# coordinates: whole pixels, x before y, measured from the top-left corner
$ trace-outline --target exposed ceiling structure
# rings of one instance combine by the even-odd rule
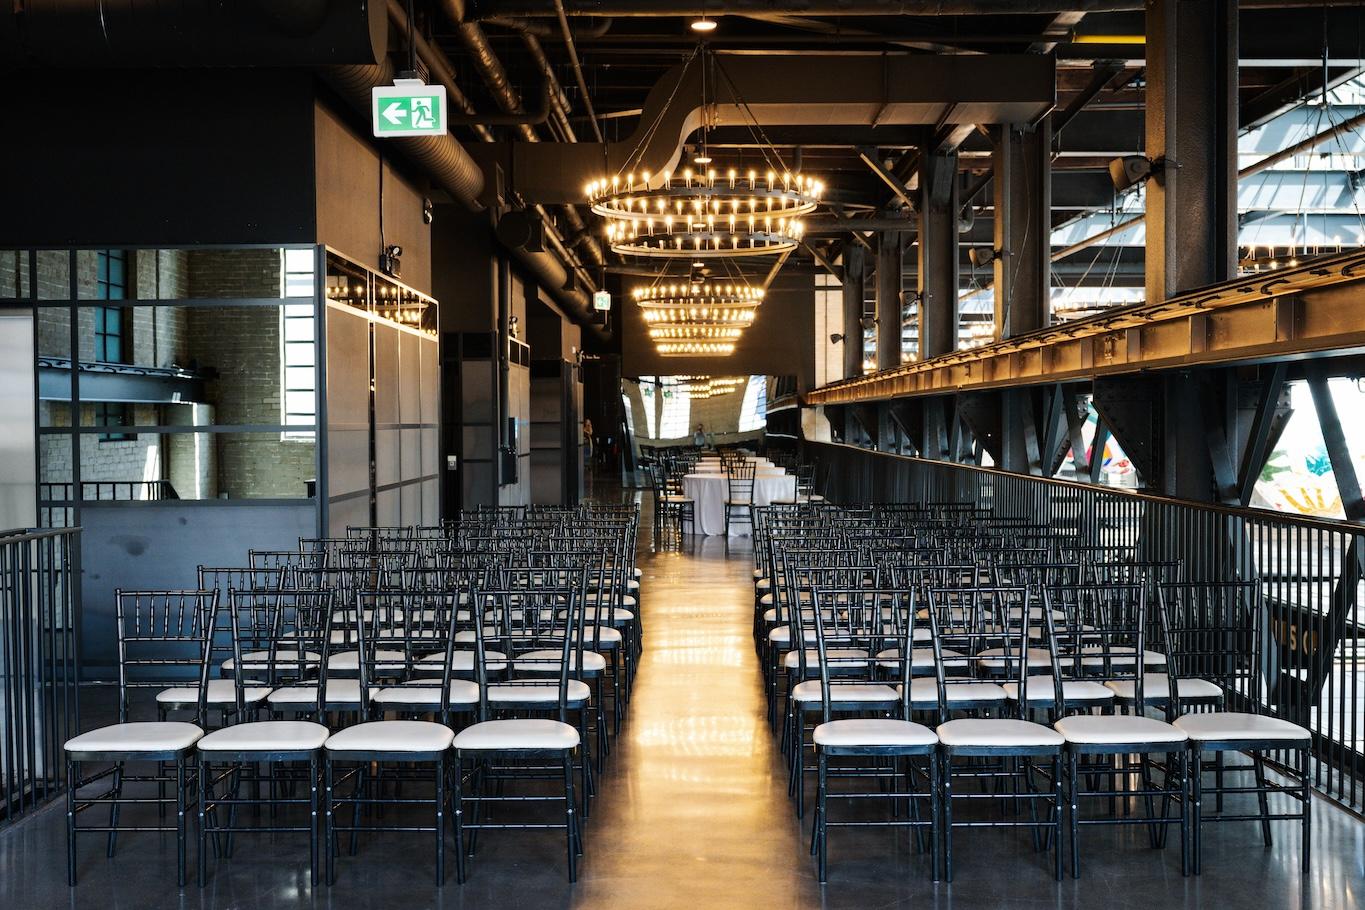
[[[432,45],[446,53],[474,108],[516,112],[550,88],[554,115],[542,126],[491,127],[496,142],[466,143],[482,162],[498,161],[508,185],[528,203],[554,206],[549,212],[584,275],[601,277],[603,267],[641,275],[641,263],[601,257],[591,238],[601,233],[574,196],[586,180],[646,143],[658,161],[686,160],[701,137],[700,93],[692,66],[699,42],[743,87],[739,97],[712,96],[708,149],[739,161],[765,143],[828,185],[827,207],[809,221],[806,243],[783,266],[819,272],[835,264],[848,245],[875,246],[877,230],[913,229],[912,195],[923,150],[957,149],[960,213],[961,284],[964,322],[990,312],[990,268],[974,267],[969,252],[992,245],[994,208],[988,122],[1052,120],[1053,301],[1058,314],[1141,300],[1144,267],[1141,191],[1117,195],[1106,168],[1117,157],[1144,151],[1145,36],[1143,4],[1134,0],[943,0],[908,2],[864,0],[737,0],[701,4],[656,0],[442,0],[418,20]],[[1365,100],[1357,82],[1365,55],[1365,12],[1359,3],[1315,0],[1243,0],[1241,7],[1239,88],[1244,242],[1273,247],[1313,241],[1352,246],[1365,238],[1356,200],[1365,147],[1359,128]],[[1002,67],[1003,62],[1033,57],[1055,69],[1053,97],[1046,105],[1024,98],[1028,66]],[[1251,175],[1261,158],[1335,126],[1331,140]],[[948,80],[961,103],[931,104],[935,87]],[[904,257],[904,287],[915,287],[916,255]],[[703,34],[689,28],[703,11],[718,27]],[[906,338],[914,344],[914,314],[908,312]],[[761,143],[751,123],[763,123]]]

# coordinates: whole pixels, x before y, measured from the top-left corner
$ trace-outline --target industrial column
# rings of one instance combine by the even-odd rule
[[[1151,303],[1188,290],[1236,276],[1238,23],[1236,0],[1151,0],[1147,7],[1146,155],[1153,161],[1153,176],[1146,183],[1146,296]],[[1216,466],[1226,459],[1220,452],[1237,442],[1227,428],[1228,391],[1222,377],[1196,370],[1162,376],[1159,434],[1152,447],[1163,454],[1153,485],[1168,495],[1200,501],[1217,499]]]
[[[903,235],[896,231],[880,233],[877,251],[876,276],[877,368],[883,370],[895,368],[902,363],[903,307],[902,296],[903,248]]]
[[[957,153],[932,153],[926,148],[921,161],[920,176],[920,202],[918,216],[919,359],[923,360],[955,351],[957,347],[959,316],[958,285],[958,208]]]
[[[992,128],[994,184],[994,247],[993,280],[996,338],[1007,338],[1044,327],[1049,323],[1050,297],[1051,169],[1050,165],[1051,139],[1050,119],[1045,118],[1035,127],[1007,124]]]
[[[1235,277],[1236,227],[1238,72],[1237,3],[1233,0],[1207,0],[1195,4],[1184,0],[1149,0],[1146,16],[1147,77],[1145,131],[1146,155],[1155,162],[1154,177],[1146,185],[1146,301],[1158,302],[1186,290]]]
[[[862,324],[865,293],[865,250],[862,245],[854,243],[845,247],[842,256],[842,292],[844,336],[843,345],[843,378],[849,378],[863,375],[863,331]]]

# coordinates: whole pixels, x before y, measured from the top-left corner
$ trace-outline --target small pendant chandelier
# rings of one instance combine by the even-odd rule
[[[632,294],[659,354],[666,356],[725,356],[733,353],[737,341],[752,323],[765,294],[764,290],[741,282],[690,281],[682,283],[660,284],[636,288]]]

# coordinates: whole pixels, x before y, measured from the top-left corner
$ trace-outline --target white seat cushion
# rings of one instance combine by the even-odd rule
[[[1290,741],[1307,740],[1311,738],[1310,731],[1291,722],[1263,715],[1235,712],[1188,713],[1175,720],[1174,725],[1186,733],[1193,741],[1258,740],[1277,740]]]
[[[516,684],[504,684],[490,685],[488,689],[488,700],[492,703],[504,704],[508,703],[551,702],[557,699],[558,685],[557,681],[549,682],[523,682]],[[588,685],[580,680],[568,680],[567,697],[570,703],[585,703],[589,700],[591,691]]]
[[[270,669],[270,654],[268,650],[246,652],[242,656],[245,671],[266,671]],[[280,670],[287,670],[300,664],[301,659],[298,650],[280,650],[275,654],[275,669]],[[302,662],[306,665],[315,665],[321,661],[321,655],[310,651],[304,651],[302,657]],[[235,658],[229,658],[220,665],[224,672],[230,673],[235,665]]]
[[[1026,721],[1010,719],[986,719],[964,718],[949,721],[935,728],[939,739],[945,746],[960,747],[1057,747],[1065,743],[1062,735],[1048,727]]]
[[[773,606],[773,595],[770,593],[762,594],[759,600],[761,606],[768,607]],[[770,620],[765,613],[765,621],[771,622],[776,621],[776,610],[775,609],[767,611],[773,615]]]
[[[771,588],[771,580],[767,578],[760,578],[755,583],[756,590],[767,591]]]
[[[592,627],[585,628],[583,632],[583,640],[588,643],[595,640],[608,648],[621,642],[622,638],[620,631],[605,625],[597,626],[597,633],[595,639]]]
[[[764,569],[755,567],[752,571],[752,577],[756,580],[764,578],[765,576]]]
[[[1107,648],[1101,645],[1091,645],[1081,648],[1082,653],[1099,653],[1103,656],[1082,658],[1082,666],[1103,667],[1107,658],[1109,665],[1131,666],[1133,662],[1131,657],[1126,658],[1122,655],[1131,655],[1135,652],[1131,646],[1111,646]],[[1165,666],[1167,662],[1166,656],[1160,652],[1144,649],[1144,666]]]
[[[305,751],[320,749],[330,734],[327,727],[312,722],[271,720],[238,724],[211,732],[197,742],[200,752],[224,751],[237,752]]]
[[[1054,728],[1064,736],[1068,742],[1088,745],[1154,743],[1184,743],[1187,734],[1170,724],[1150,718],[1130,715],[1079,715],[1061,719],[1054,724]]]
[[[67,752],[164,752],[181,750],[193,745],[204,735],[203,730],[196,725],[182,722],[134,722],[106,726],[79,735],[67,741],[64,747]]]
[[[416,706],[430,706],[434,709],[440,704],[439,679],[435,679],[436,685],[420,681],[411,681],[398,686],[386,687],[372,694],[372,702],[383,705]],[[478,684],[468,680],[455,679],[450,681],[450,692],[449,705],[469,705],[478,703]]]
[[[866,665],[868,658],[868,654],[865,650],[853,648],[834,648],[827,650],[827,658],[832,666],[837,667],[841,666],[845,667]],[[786,653],[783,662],[784,667],[788,669],[799,669],[800,652],[794,650]],[[819,652],[815,649],[807,649],[805,655],[807,666],[813,669],[818,666],[819,658]]]
[[[267,699],[270,705],[311,704],[316,700],[318,686],[305,684],[278,688],[271,693]],[[328,679],[326,685],[326,695],[325,702],[329,704],[357,704],[360,699],[360,685],[357,679]]]
[[[911,662],[912,668],[934,668],[934,653],[931,647],[912,649]],[[901,665],[901,653],[900,648],[892,648],[881,651],[876,655],[880,666],[889,669],[898,669]],[[967,664],[966,655],[954,650],[943,648],[940,652],[946,666],[954,666],[961,667]]]
[[[1084,701],[1103,702],[1112,701],[1116,695],[1113,690],[1098,682],[1082,680],[1062,680],[1062,697],[1068,701]],[[1026,678],[1026,693],[1029,702],[1050,702],[1056,697],[1053,676],[1045,676],[1031,676]],[[1017,700],[1018,683],[1012,682],[1002,686],[1010,700]]]
[[[371,666],[381,669],[386,668],[401,668],[405,666],[405,651],[390,649],[376,649],[371,658]],[[327,664],[329,671],[359,671],[359,651],[347,651],[330,655]]]
[[[632,569],[632,574],[635,579],[641,579],[643,576],[642,570],[637,567]]]
[[[455,650],[452,654],[452,670],[457,672],[474,670],[475,659],[475,652],[470,650]],[[485,667],[488,672],[500,672],[506,668],[506,654],[489,649],[485,651]],[[445,656],[443,652],[429,655],[416,662],[416,667],[421,667],[424,673],[433,669],[438,671],[443,667]]]
[[[1207,680],[1196,678],[1178,679],[1178,690],[1182,698],[1197,699],[1216,699],[1222,697],[1223,691],[1219,686]],[[1165,700],[1169,698],[1170,692],[1169,677],[1165,674],[1144,674],[1143,685],[1144,700]],[[1130,700],[1135,698],[1136,680],[1127,679],[1110,681],[1103,683],[1120,698]]]
[[[888,719],[842,719],[819,724],[812,735],[817,746],[924,746],[936,744],[938,739],[934,732],[926,726],[902,720]]]
[[[577,747],[580,741],[578,731],[571,725],[548,719],[511,719],[480,722],[464,729],[454,739],[454,749],[464,751],[535,749],[567,750]]]
[[[789,625],[783,624],[770,630],[768,636],[770,642],[778,644],[790,642],[791,638],[791,629]],[[816,642],[816,632],[810,628],[803,630],[803,637],[806,643],[813,644]]]
[[[428,721],[393,720],[363,723],[345,729],[331,735],[325,742],[326,750],[336,752],[358,751],[367,752],[407,752],[422,753],[439,752],[449,748],[454,737],[453,731],[445,725]]]
[[[981,651],[975,656],[980,665],[988,669],[1015,669],[1018,665],[1018,648],[1011,648],[1008,653],[1012,656],[1006,657],[1006,648],[994,648]],[[1050,652],[1044,648],[1029,648],[1027,654],[1027,666],[1031,668],[1044,668],[1052,666]]]
[[[235,703],[236,696],[234,680],[230,679],[209,680],[206,698],[207,705],[222,705]],[[196,703],[198,696],[198,686],[186,686],[166,689],[159,692],[156,697],[157,703],[163,705],[191,705]],[[243,692],[245,704],[259,704],[272,692],[271,686],[246,686]]]
[[[1006,690],[996,683],[967,681],[954,681],[950,679],[945,682],[945,695],[949,704],[971,702],[1003,702],[1006,698]],[[939,696],[936,678],[922,677],[911,680],[911,701],[913,705],[937,705]],[[898,695],[904,690],[899,684],[895,687]]]
[[[517,667],[532,671],[553,672],[557,673],[562,656],[562,652],[556,649],[544,649],[524,653],[514,662]],[[588,672],[599,672],[605,670],[607,663],[605,657],[599,653],[586,651],[582,653],[583,669]],[[570,651],[569,664],[571,670],[577,668],[577,653]]]
[[[864,683],[836,683],[831,686],[831,699],[836,702],[894,703],[897,699],[897,695],[894,689],[887,685]],[[798,702],[819,702],[822,698],[820,680],[808,680],[797,684],[791,691],[791,698]]]

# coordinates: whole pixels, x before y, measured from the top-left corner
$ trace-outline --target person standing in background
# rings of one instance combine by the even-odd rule
[[[703,448],[706,444],[706,436],[704,431],[704,427],[702,424],[698,424],[694,433],[693,440],[693,444],[698,448]]]
[[[583,432],[584,460],[585,464],[591,466],[593,459],[593,426],[590,418],[585,417],[583,421],[582,432]]]

